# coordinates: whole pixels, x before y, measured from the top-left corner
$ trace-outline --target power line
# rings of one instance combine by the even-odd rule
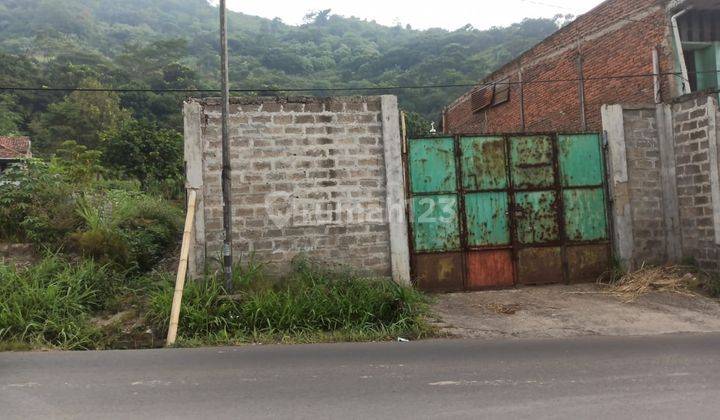
[[[521,85],[589,81],[616,80],[662,76],[683,76],[678,72],[662,72],[657,74],[651,73],[599,76],[580,78],[562,78],[478,83],[444,84],[384,86],[366,87],[293,87],[279,88],[261,87],[237,89],[230,89],[231,92],[240,93],[273,92],[329,92],[342,91],[363,92],[409,90],[439,89],[450,88],[470,88],[478,86],[503,85]],[[148,88],[84,88],[62,87],[34,87],[12,86],[0,86],[0,91],[66,92],[96,92],[119,93],[220,93],[221,89],[175,88],[162,88],[158,89]],[[694,72],[698,74],[710,73],[719,74],[720,70]]]

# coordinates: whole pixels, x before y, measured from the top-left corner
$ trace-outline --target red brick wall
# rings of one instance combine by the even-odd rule
[[[669,20],[665,10],[665,1],[651,0],[609,0],[554,34],[487,78],[482,83],[509,77],[512,83],[520,80],[519,71],[522,67],[525,127],[522,126],[520,84],[511,85],[510,102],[475,113],[470,108],[469,93],[459,99],[446,110],[444,130],[449,133],[483,133],[559,131],[580,131],[582,121],[578,81],[542,82],[537,81],[578,78],[578,56],[582,56],[584,77],[590,79],[621,75],[652,74],[652,49],[658,47],[660,54],[660,70],[664,73],[675,71],[669,39],[671,35]],[[621,103],[653,103],[653,77],[585,80],[585,115],[588,130],[597,131],[601,129],[600,107],[604,104]],[[662,79],[662,96],[668,100],[672,95],[671,88],[672,78],[666,75]]]

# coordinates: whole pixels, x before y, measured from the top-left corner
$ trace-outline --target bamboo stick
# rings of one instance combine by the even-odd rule
[[[196,190],[189,190],[187,212],[184,229],[177,275],[170,317],[168,332],[166,342],[166,346],[170,346],[174,345],[176,340],[185,281],[188,265],[188,258],[194,225],[196,201]]]
[[[407,132],[406,119],[406,115],[404,111],[401,111],[401,128],[402,154],[405,154],[407,151]]]

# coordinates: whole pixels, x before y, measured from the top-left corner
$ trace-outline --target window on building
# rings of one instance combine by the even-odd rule
[[[681,41],[682,55],[687,73],[687,79],[682,81],[689,85],[690,91],[715,90],[720,88],[720,8],[701,9],[689,9],[678,21],[678,28]]]
[[[471,93],[471,104],[473,112],[478,112],[488,107],[492,104],[494,95],[494,86],[486,86],[482,88]]]
[[[506,102],[509,100],[510,89],[509,78],[506,78],[499,81],[495,84],[495,94],[492,102],[492,106],[496,106]]]
[[[510,89],[509,78],[506,78],[472,92],[471,97],[471,104],[473,112],[478,112],[490,107],[493,107],[509,101]]]

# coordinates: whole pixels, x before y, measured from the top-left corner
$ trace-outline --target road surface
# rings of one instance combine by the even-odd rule
[[[118,419],[135,418],[260,418],[355,419],[486,418],[717,418],[720,408],[720,334],[641,337],[588,337],[567,339],[483,341],[463,340],[443,340],[406,343],[380,343],[134,351],[26,353],[0,353],[0,419],[63,418]]]

